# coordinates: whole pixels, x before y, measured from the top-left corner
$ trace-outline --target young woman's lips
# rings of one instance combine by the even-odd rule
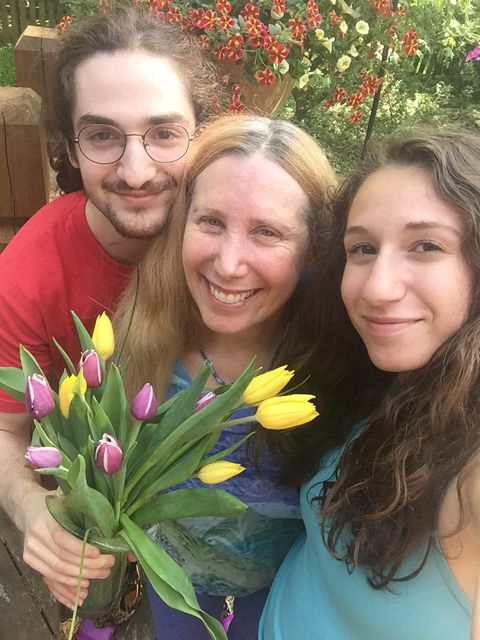
[[[238,305],[243,303],[254,295],[259,289],[239,290],[229,290],[218,287],[208,280],[206,280],[207,286],[211,295],[214,299],[217,302],[228,305]]]
[[[381,336],[384,335],[386,336],[407,330],[420,321],[418,319],[391,317],[386,318],[382,317],[377,317],[363,316],[367,324],[369,331],[373,334]]]

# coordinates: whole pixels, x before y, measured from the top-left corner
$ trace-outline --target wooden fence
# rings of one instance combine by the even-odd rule
[[[8,43],[15,44],[21,34],[28,25],[35,25],[54,28],[67,11],[63,0],[0,0],[0,46]]]

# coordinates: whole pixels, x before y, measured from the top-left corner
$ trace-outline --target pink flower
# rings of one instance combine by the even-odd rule
[[[475,60],[480,60],[480,42],[475,48],[466,55],[465,60],[467,62]]]
[[[95,461],[98,468],[108,475],[114,475],[120,469],[123,459],[123,451],[119,442],[114,438],[105,432],[102,438],[98,443],[95,452]]]

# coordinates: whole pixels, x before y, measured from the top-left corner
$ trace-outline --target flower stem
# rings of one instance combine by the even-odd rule
[[[83,571],[84,560],[85,554],[85,549],[87,542],[88,537],[90,533],[91,529],[87,529],[84,536],[83,541],[80,560],[79,575],[78,575],[76,592],[72,618],[69,633],[68,640],[72,640],[75,629],[75,625],[77,616],[79,599],[80,595],[81,582]]]

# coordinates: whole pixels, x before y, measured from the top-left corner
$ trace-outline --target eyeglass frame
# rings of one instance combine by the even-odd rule
[[[96,164],[105,165],[114,164],[120,161],[124,155],[127,147],[126,138],[135,136],[136,137],[142,137],[142,144],[145,151],[149,158],[155,162],[166,164],[176,162],[185,156],[189,150],[190,144],[195,138],[195,136],[190,136],[189,132],[182,124],[166,122],[156,124],[149,128],[144,134],[134,133],[124,133],[120,128],[110,124],[104,123],[92,123],[85,126],[80,129],[76,137],[73,137],[73,142],[77,144],[80,151],[87,160]],[[107,126],[117,130],[122,134],[125,139],[125,144],[122,153],[116,160],[107,162],[100,162],[90,159],[81,148],[79,138],[82,132],[86,129],[93,126],[100,126],[102,125]],[[187,147],[183,154],[174,160],[162,161],[152,157],[147,149],[145,138],[152,129],[163,126],[170,126],[172,125],[183,129],[187,135]]]

